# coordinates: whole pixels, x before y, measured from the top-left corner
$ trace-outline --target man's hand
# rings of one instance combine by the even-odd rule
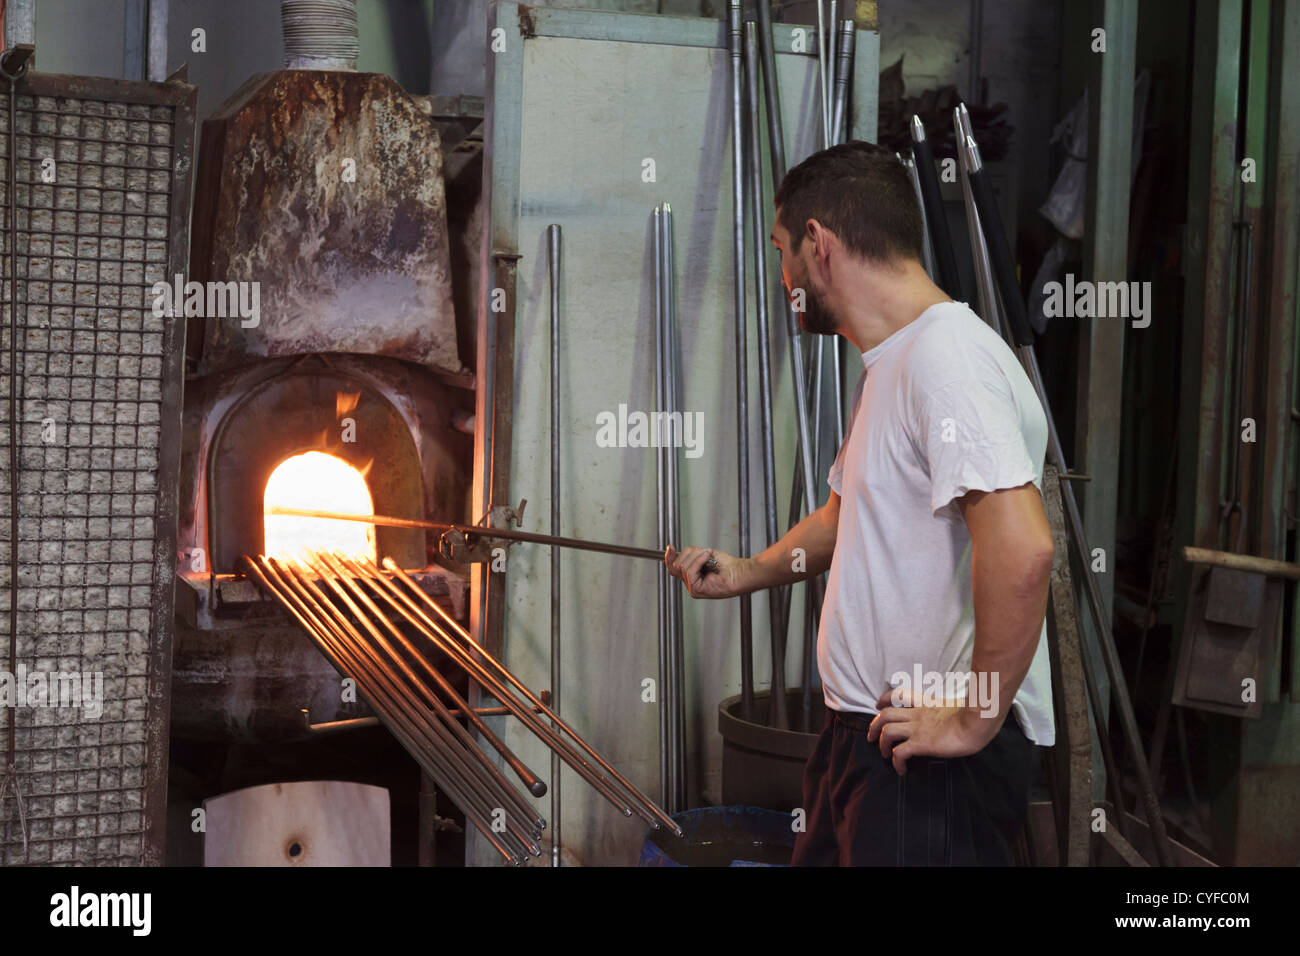
[[[924,701],[921,695],[910,689],[899,688],[882,694],[876,705],[879,711],[868,728],[868,739],[873,742],[878,740],[882,755],[891,760],[898,775],[905,775],[907,759],[914,756],[929,756],[943,758],[968,756],[981,751],[996,735],[1003,721],[987,716],[982,716],[979,710],[960,700]]]
[[[735,557],[717,549],[705,549],[694,547],[685,547],[679,552],[670,547],[665,554],[665,564],[670,574],[682,580],[691,596],[698,599],[716,599],[733,597],[746,592],[742,582],[745,559]]]

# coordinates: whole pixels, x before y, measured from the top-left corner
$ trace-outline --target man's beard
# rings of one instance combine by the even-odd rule
[[[825,305],[824,300],[806,282],[803,287],[805,309],[800,318],[801,329],[811,334],[826,335],[837,334],[837,325],[832,315]]]

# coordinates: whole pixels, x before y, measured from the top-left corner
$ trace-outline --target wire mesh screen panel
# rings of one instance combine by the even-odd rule
[[[9,88],[0,79],[0,142],[4,245],[2,389],[0,404],[0,628],[2,632],[0,732],[4,778],[0,803],[0,860],[7,864],[134,865],[160,863],[164,830],[179,428],[185,320],[154,315],[151,286],[184,271],[194,120],[194,87],[178,83],[157,84],[33,74],[18,82],[16,105],[16,235],[9,235]],[[16,555],[18,574],[16,630],[9,621],[10,573]],[[11,492],[16,481],[19,520],[16,550],[10,534]],[[10,368],[11,323],[17,323],[17,370]],[[8,398],[14,389],[19,427],[12,432]],[[11,317],[9,280],[16,264],[17,298]],[[17,475],[8,465],[10,440],[17,440]]]

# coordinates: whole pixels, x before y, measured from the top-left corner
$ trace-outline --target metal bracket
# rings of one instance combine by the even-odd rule
[[[434,829],[441,832],[446,832],[463,833],[463,830],[454,820],[436,815],[433,818]]]
[[[447,530],[439,537],[438,548],[440,556],[449,561],[460,563],[487,563],[491,561],[495,549],[513,544],[513,540],[503,539],[490,535],[493,527],[521,527],[527,500],[522,498],[517,508],[507,505],[493,505],[474,524],[484,528],[484,533],[467,535],[456,529]]]
[[[30,44],[18,44],[0,56],[0,74],[7,79],[16,80],[25,75],[32,64],[35,52],[34,46]]]
[[[505,506],[493,506],[488,513],[491,519],[489,527],[504,527],[513,524],[516,528],[521,528],[524,511],[527,503],[527,499],[522,499],[517,507]]]

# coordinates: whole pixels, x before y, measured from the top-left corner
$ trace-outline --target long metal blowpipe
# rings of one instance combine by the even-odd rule
[[[495,672],[542,714],[553,719],[558,725],[596,764],[657,817],[663,825],[679,836],[683,832],[678,824],[645,796],[602,757],[566,722],[557,715],[498,660],[474,640],[472,636],[428,595],[419,587],[417,583],[390,558],[385,558],[382,565],[419,600],[430,609]]]
[[[658,410],[670,424],[676,393],[672,363],[671,316],[672,288],[669,236],[671,229],[670,206],[664,202],[655,209],[656,265],[656,367],[661,403]],[[680,690],[677,680],[678,626],[680,592],[671,576],[664,583],[664,614],[660,626],[664,629],[666,671],[661,679],[662,707],[667,713],[668,800],[666,806],[671,814],[681,810],[681,764],[679,745],[677,698]],[[671,542],[677,540],[673,530],[676,519],[676,479],[673,443],[670,435],[669,440],[658,442],[657,454],[661,476],[661,539]]]
[[[379,653],[380,646],[391,656],[391,649],[376,640],[368,641],[308,574],[305,566],[262,557],[263,568],[293,590],[297,599],[336,641],[338,652],[348,657],[358,672],[367,671],[382,678],[384,686],[407,715],[415,732],[431,746],[446,749],[457,771],[476,784],[474,788],[491,797],[497,805],[509,804],[535,830],[544,829],[545,823],[482,753],[471,738],[445,711],[431,710],[416,697],[416,690],[421,690],[427,702],[429,692],[406,667],[403,682]],[[361,626],[373,630],[373,626],[357,608],[353,615]],[[442,717],[442,722],[427,719],[432,715]]]
[[[336,632],[345,645],[350,647],[354,655],[377,673],[389,676],[403,692],[403,699],[415,710],[415,726],[430,726],[455,754],[469,754],[468,767],[471,773],[483,777],[486,791],[498,795],[497,805],[510,807],[538,831],[546,824],[509,783],[501,772],[477,746],[467,731],[456,722],[429,688],[421,683],[385,640],[377,627],[349,597],[332,574],[315,571],[343,602],[353,617],[370,635],[369,641],[340,613],[337,607],[306,574],[305,566],[281,565],[286,578],[297,584],[303,595],[307,594],[326,619],[337,625]],[[432,706],[432,713],[443,722],[419,720],[419,712]],[[393,671],[393,664],[397,664],[405,683]]]
[[[850,87],[852,81],[856,39],[856,22],[851,19],[845,19],[839,25],[837,41],[832,128],[833,142],[838,144],[846,141],[848,133],[847,124],[847,112]]]
[[[477,811],[485,821],[505,813],[505,836],[513,836],[530,855],[541,856],[538,841],[545,823],[526,803],[459,725],[427,707],[428,689],[415,682],[404,682],[381,655],[376,645],[366,640],[301,567],[268,560],[265,567],[274,571],[277,564],[284,580],[291,584],[333,633],[337,643],[337,651],[344,659],[348,674],[355,677],[361,685],[370,687],[372,701],[378,688],[383,694],[379,700],[389,700],[396,709],[388,718],[399,722],[417,742],[441,755],[440,761],[467,780],[466,804]],[[520,820],[529,830],[520,829]]]
[[[670,618],[669,578],[665,563],[660,561],[657,570],[657,636],[659,705],[657,709],[658,726],[660,799],[663,806],[672,808],[675,789],[672,779],[676,764],[672,754],[673,741],[671,717]],[[653,215],[654,329],[655,411],[659,413],[665,412],[666,372],[663,350],[664,296],[662,242],[662,208],[656,205]],[[661,553],[666,553],[670,538],[667,498],[666,450],[661,442],[656,449],[656,495],[657,543]]]
[[[913,154],[931,235],[937,273],[934,279],[952,298],[967,300],[962,291],[952,237],[944,207],[939,180],[932,149],[919,116],[913,115],[912,123]]]
[[[377,712],[385,716],[385,722],[406,748],[466,814],[468,820],[480,830],[488,841],[512,863],[520,863],[519,854],[499,838],[513,836],[508,834],[496,834],[481,815],[480,804],[451,760],[431,759],[429,743],[418,741],[409,724],[395,713],[392,701],[376,692],[375,682],[368,681],[361,691]],[[260,564],[248,559],[250,570],[267,592],[276,597],[301,624],[333,666],[343,675],[361,677],[364,669],[345,656],[326,624],[299,594],[295,593],[266,558],[262,556]]]
[[[736,394],[738,447],[737,452],[739,526],[739,553],[747,557],[751,551],[749,466],[748,345],[745,267],[745,173],[744,108],[742,100],[744,69],[742,41],[742,0],[729,0],[728,27],[730,66],[733,224],[733,289],[735,318]],[[752,719],[754,692],[752,613],[751,595],[747,593],[739,597],[740,609],[741,709],[744,720]]]
[[[940,283],[936,274],[932,248],[932,239],[929,223],[929,218],[921,191],[920,181],[915,160],[911,155],[906,156],[898,154],[900,159],[908,173],[921,215],[923,236],[922,245],[923,264],[927,273],[935,284]]]
[[[856,21],[847,18],[840,25],[837,48],[832,129],[834,144],[846,143],[848,136],[848,121],[847,112],[854,67],[854,58],[856,38]],[[841,337],[837,335],[832,337],[832,384],[834,396],[836,448],[843,444],[845,427],[844,415],[845,393],[845,383],[843,367],[843,345]]]
[[[549,746],[559,751],[575,770],[628,815],[633,811],[624,805],[625,797],[612,795],[606,788],[613,785],[599,772],[605,769],[631,796],[634,803],[650,811],[652,826],[664,821],[677,833],[677,826],[625,780],[578,735],[561,720],[559,725],[601,770],[592,767],[546,724],[533,717],[532,710],[525,708],[518,715],[533,732]],[[471,656],[468,649],[456,645],[447,632],[442,630],[388,579],[367,569],[374,579],[384,584],[389,593],[387,598],[392,604],[394,595],[429,628],[446,639],[445,644],[434,639],[436,644],[453,656],[459,655],[470,662],[465,666],[475,678],[489,687],[498,699],[517,707],[509,689],[495,683],[482,664]],[[468,646],[479,652],[479,646],[422,591],[398,569],[394,572],[425,605],[434,610]],[[480,651],[478,656],[531,702],[536,699],[521,682],[488,653]],[[545,716],[553,716],[548,708],[533,705],[533,709]]]
[[[377,526],[407,528],[446,532],[453,531],[470,538],[479,536],[556,546],[633,557],[663,562],[664,553],[658,550],[522,531],[516,529],[436,522],[379,515],[368,515],[274,506],[265,510],[267,514],[299,516],[364,523]]]
[[[561,522],[560,507],[560,308],[561,230],[559,225],[553,224],[547,228],[548,239],[551,308],[550,319],[550,453],[551,535],[558,536]],[[561,708],[562,657],[561,652],[561,550],[554,544],[550,547],[551,625],[550,641],[551,697],[554,709],[558,712]],[[561,865],[561,835],[562,813],[561,788],[561,766],[558,755],[551,753],[551,863],[554,868]]]
[[[430,618],[373,565],[368,568],[348,559],[341,558],[342,563],[360,579],[364,581],[411,625],[436,647],[445,653],[488,693],[500,700],[510,714],[516,717],[545,744],[560,755],[583,778],[628,817],[634,812],[625,797],[614,791],[614,785],[592,766],[529,708],[521,705],[508,688],[495,679],[480,662],[445,630]],[[647,822],[657,826],[653,817],[647,817]]]
[[[1115,703],[1126,745],[1129,750],[1156,852],[1161,865],[1173,865],[1163,817],[1138,729],[1127,685],[1098,583],[1090,569],[1092,556],[1072,485],[1066,480],[1060,484],[1077,557],[1084,569],[1085,591],[1102,660],[1114,690]],[[980,212],[997,272],[999,289],[1015,346],[1044,408],[1049,428],[1048,450],[1052,462],[1062,474],[1067,473],[1063,448],[1047,398],[1033,346],[1033,335],[1015,277],[1014,261],[989,180],[973,136],[968,135],[963,142],[973,198]]]
[[[671,633],[672,719],[675,765],[673,812],[685,809],[687,804],[685,670],[683,587],[679,579],[671,577],[669,583]],[[680,386],[678,382],[679,356],[677,333],[675,258],[673,216],[670,204],[666,202],[662,206],[663,228],[664,334],[669,428],[671,432],[679,407]],[[680,467],[677,436],[672,434],[665,449],[668,465],[668,501],[670,541],[680,543]]]
[[[321,553],[307,557],[307,563],[344,601],[355,616],[364,621],[371,634],[390,655],[408,681],[414,685],[423,686],[407,664],[395,653],[354,602],[342,591],[345,586],[375,620],[383,624],[436,685],[467,718],[474,727],[492,746],[534,797],[546,795],[547,786],[487,726],[468,703],[424,656],[420,655],[400,631],[391,622],[337,565],[337,559]],[[447,723],[455,723],[436,694],[430,692],[427,696],[437,712]],[[471,745],[473,741],[466,730],[463,740]]]
[[[343,659],[328,638],[323,624],[300,601],[278,577],[278,572],[268,566],[264,569],[249,558],[250,571],[266,591],[277,598],[308,633],[324,655],[341,675],[353,676],[360,673],[359,669]],[[406,748],[422,765],[428,762],[422,747],[416,744],[402,721],[389,713],[391,702],[380,696],[368,682],[360,691],[375,711],[385,715],[385,722]],[[432,767],[427,769],[449,796],[456,802],[476,826],[482,826],[475,817],[477,812],[472,804],[463,803],[464,794],[457,781],[452,783],[446,763],[432,761]],[[501,853],[513,862],[518,862],[514,853],[501,844],[488,828],[485,835]]]
[[[993,285],[993,279],[985,233],[981,226],[980,216],[972,194],[966,150],[962,147],[968,135],[964,118],[969,119],[963,105],[953,109],[955,140],[957,144],[961,177],[961,184],[966,212],[966,218],[977,287],[980,317],[993,329],[1005,337],[1007,333]]]
[[[769,547],[778,540],[775,457],[773,432],[772,379],[769,334],[769,306],[766,261],[769,239],[766,233],[760,151],[759,74],[755,25],[749,22],[746,26],[746,101],[749,123],[749,147],[746,151],[747,177],[753,208],[753,249],[756,289],[760,403],[760,428],[762,441],[764,508],[766,542]],[[768,592],[770,636],[771,674],[768,721],[778,726],[787,725],[785,679],[786,631],[779,627],[782,616],[781,608],[789,596],[788,589],[773,588]]]
[[[817,24],[817,53],[820,97],[822,110],[822,124],[823,148],[829,147],[832,143],[831,95],[828,80],[828,49],[831,45],[826,33],[825,14],[822,0],[816,0]],[[766,0],[758,0],[759,4]]]
[[[770,172],[774,192],[786,174],[786,164],[783,125],[775,59],[774,39],[770,13],[766,0],[760,0],[756,3],[758,44],[761,60],[770,153]],[[807,489],[814,488],[809,434],[808,399],[804,377],[803,357],[804,351],[797,318],[791,301],[782,297],[790,343],[791,360],[796,389],[796,423],[799,440],[799,458],[795,470],[802,469],[802,485]],[[782,588],[782,604],[786,611],[783,616],[788,623],[788,610],[792,597],[789,586]],[[781,629],[783,634],[788,633],[788,624]],[[805,505],[811,496],[805,491]]]

